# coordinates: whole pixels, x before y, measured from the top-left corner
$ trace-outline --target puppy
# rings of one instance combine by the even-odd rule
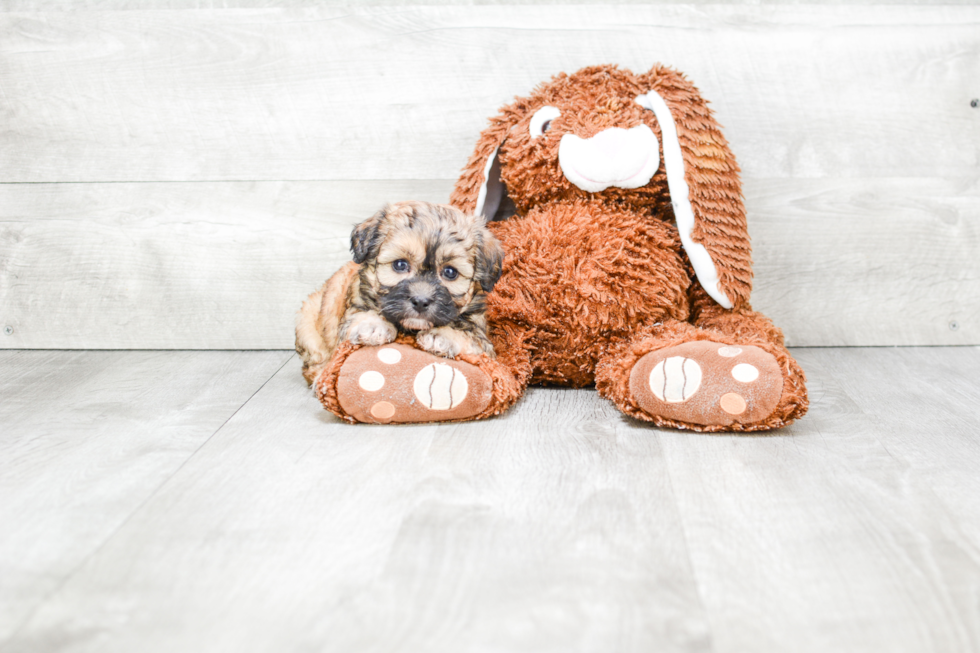
[[[486,333],[485,298],[501,275],[504,251],[480,218],[467,215],[450,206],[418,202],[392,203],[353,229],[351,237],[352,260],[305,300],[297,318],[296,349],[303,361],[303,375],[310,384],[329,361],[339,343],[346,340],[355,344],[380,345],[392,342],[400,332],[414,335],[419,347],[434,354],[451,358],[461,354],[495,353]]]

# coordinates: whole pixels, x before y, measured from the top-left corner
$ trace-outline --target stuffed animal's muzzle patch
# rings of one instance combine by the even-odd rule
[[[613,187],[632,189],[646,186],[659,167],[659,144],[652,130],[646,124],[628,129],[615,127],[607,129],[586,139],[570,133],[563,135],[559,147],[559,163],[564,176],[572,183],[586,192],[597,192]]]

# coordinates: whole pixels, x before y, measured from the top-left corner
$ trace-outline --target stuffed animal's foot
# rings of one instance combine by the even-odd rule
[[[729,427],[735,424],[747,425],[763,421],[773,413],[779,403],[783,388],[783,376],[776,358],[758,347],[745,345],[726,345],[706,340],[699,340],[649,352],[637,361],[630,374],[629,388],[636,405],[650,416],[693,425]]]
[[[357,421],[371,423],[410,423],[460,420],[477,416],[487,408],[492,398],[492,382],[490,377],[478,367],[466,362],[439,357],[403,344],[392,344],[379,347],[361,347],[348,356],[336,376],[336,398],[344,414]],[[317,386],[329,379],[317,378]],[[324,390],[318,387],[318,395]]]

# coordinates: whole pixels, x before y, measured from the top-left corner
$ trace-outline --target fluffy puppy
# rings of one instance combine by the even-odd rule
[[[495,353],[486,333],[485,298],[501,275],[504,250],[485,226],[483,219],[468,215],[451,206],[412,201],[390,204],[352,230],[351,241],[353,259],[305,300],[297,318],[296,349],[303,361],[303,375],[310,384],[344,339],[356,344],[381,345],[393,341],[399,333],[413,334],[419,347],[434,354],[451,358],[461,354]]]

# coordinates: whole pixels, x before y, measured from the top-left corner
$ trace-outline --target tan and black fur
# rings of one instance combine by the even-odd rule
[[[419,348],[451,359],[460,354],[495,354],[487,334],[484,299],[502,274],[503,249],[482,220],[450,206],[413,201],[390,204],[352,230],[351,241],[353,260],[338,271],[304,302],[297,319],[296,349],[303,361],[303,374],[309,384],[330,359],[339,342],[347,340],[355,344],[380,345],[392,342],[400,332],[414,335]]]

